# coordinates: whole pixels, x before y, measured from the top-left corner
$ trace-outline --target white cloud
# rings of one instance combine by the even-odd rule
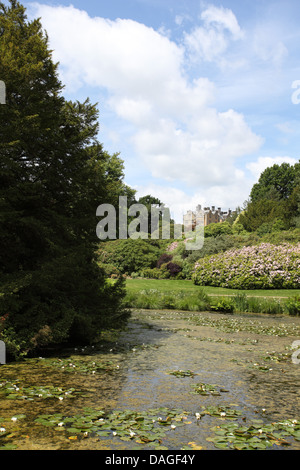
[[[213,186],[205,190],[196,190],[192,195],[181,189],[168,184],[163,186],[157,184],[139,185],[135,186],[137,198],[150,194],[158,198],[170,209],[171,217],[174,218],[176,223],[182,223],[184,214],[189,210],[195,210],[199,203],[202,207],[210,206],[221,207],[223,211],[227,211],[228,209],[235,210],[237,205],[235,201],[240,201],[239,205],[242,206],[245,200],[248,199],[253,182],[251,179],[246,179],[244,175],[236,172],[236,182],[232,187],[230,192],[226,191],[224,192],[220,186]]]
[[[235,41],[244,37],[244,34],[238,23],[237,19],[231,10],[220,7],[216,7],[211,5],[201,13],[201,18],[203,22],[203,26],[198,26],[190,33],[186,33],[184,37],[184,43],[191,55],[196,60],[201,59],[207,61],[218,61],[220,65],[224,65],[224,59],[222,56],[227,49],[230,41]]]
[[[195,116],[187,131],[179,130],[173,121],[161,120],[157,123],[156,129],[141,129],[133,139],[138,153],[142,155],[147,166],[155,177],[163,177],[169,180],[180,180],[194,187],[206,189],[212,185],[219,184],[224,187],[234,183],[235,179],[235,159],[241,155],[256,151],[261,142],[259,138],[253,134],[244,121],[243,116],[231,110],[224,113],[219,113],[215,110],[206,110],[203,116]]]
[[[257,161],[249,163],[246,165],[247,169],[251,172],[255,179],[255,182],[257,182],[261,173],[267,168],[272,166],[275,164],[280,165],[283,163],[289,163],[290,165],[294,165],[300,161],[298,159],[287,156],[278,156],[276,157],[259,157]]]
[[[204,21],[207,27],[214,25],[218,29],[223,31],[225,29],[229,31],[232,35],[234,39],[238,39],[243,37],[243,33],[233,12],[229,9],[221,7],[217,7],[211,4],[207,9],[202,12],[201,17]]]
[[[253,48],[255,55],[262,61],[266,63],[271,64],[274,66],[280,66],[285,58],[288,56],[288,50],[283,40],[285,34],[273,23],[264,21],[262,24],[256,26],[253,32],[253,36],[252,40]]]
[[[109,97],[107,102],[116,116],[132,125],[131,141],[138,157],[145,165],[153,176],[171,181],[181,181],[195,188],[196,193],[215,192],[218,184],[225,200],[228,186],[231,194],[238,193],[243,185],[243,179],[236,173],[235,164],[236,158],[256,152],[262,143],[262,139],[251,131],[242,114],[230,109],[221,113],[213,106],[216,93],[214,84],[204,76],[191,81],[187,78],[186,69],[188,65],[186,51],[183,45],[179,45],[153,29],[133,20],[119,19],[113,21],[98,17],[92,18],[85,12],[74,7],[50,6],[35,3],[32,7],[34,15],[42,18],[42,23],[49,36],[50,46],[54,51],[54,59],[60,62],[62,80],[69,90],[77,90],[84,85],[107,90]],[[243,36],[234,14],[228,9],[209,7],[202,13],[207,43],[203,42],[206,55],[217,56],[227,47],[228,35],[233,41]],[[110,129],[119,133],[119,129]]]

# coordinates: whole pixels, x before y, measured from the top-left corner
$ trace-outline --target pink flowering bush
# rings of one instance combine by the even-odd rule
[[[194,283],[197,285],[206,285],[239,289],[243,289],[300,288],[300,242],[297,245],[285,244],[278,246],[266,243],[256,246],[244,247],[240,249],[232,249],[216,255],[207,256],[197,261],[193,276]]]

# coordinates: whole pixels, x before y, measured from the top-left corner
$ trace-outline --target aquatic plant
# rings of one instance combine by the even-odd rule
[[[95,435],[99,437],[116,437],[123,441],[129,441],[133,440],[139,444],[152,444],[161,449],[168,449],[165,447],[161,446],[162,440],[166,435],[166,430],[174,430],[176,427],[184,425],[184,419],[186,419],[186,412],[179,409],[170,409],[162,407],[155,409],[149,409],[144,411],[122,410],[117,410],[107,414],[104,410],[96,410],[86,407],[84,415],[77,415],[70,417],[66,417],[62,414],[42,415],[35,419],[36,424],[40,424],[73,434],[82,436]]]
[[[203,383],[195,383],[197,384],[192,384],[191,386],[193,390],[191,393],[204,396],[210,395],[219,396],[221,395],[221,392],[227,392],[229,391],[225,389],[216,385]]]
[[[24,386],[20,385],[19,381],[10,382],[9,380],[4,382],[0,383],[0,397],[2,393],[8,399],[27,400],[31,401],[38,398],[43,399],[51,398],[55,398],[61,400],[65,398],[73,398],[81,393],[72,388],[68,389],[63,389],[62,387],[48,386]]]
[[[223,449],[252,450],[264,450],[275,445],[280,446],[287,446],[291,443],[286,439],[291,437],[300,442],[300,420],[286,420],[269,424],[264,423],[261,419],[251,420],[249,425],[234,423],[229,423],[227,422],[212,428],[215,434],[214,438],[207,438],[208,441],[212,442],[216,448]]]

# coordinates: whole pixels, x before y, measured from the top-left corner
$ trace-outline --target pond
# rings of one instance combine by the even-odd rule
[[[126,450],[140,449],[197,450],[225,449],[300,450],[300,412],[299,389],[300,366],[292,348],[293,342],[300,339],[300,317],[256,315],[228,315],[215,313],[148,310],[133,311],[126,330],[105,335],[97,346],[61,351],[59,355],[30,359],[0,366],[0,449],[35,450]]]

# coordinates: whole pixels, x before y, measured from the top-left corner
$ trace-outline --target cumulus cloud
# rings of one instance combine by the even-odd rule
[[[221,207],[224,212],[230,209],[235,210],[237,206],[236,201],[240,201],[241,207],[249,194],[253,183],[252,178],[246,179],[245,176],[237,171],[235,184],[232,186],[231,191],[225,191],[219,186],[212,186],[205,190],[199,189],[192,193],[171,185],[160,185],[156,184],[140,185],[135,186],[137,198],[150,194],[158,198],[170,209],[171,217],[174,218],[176,223],[182,223],[184,214],[189,210],[195,210],[199,203],[202,207],[210,206]],[[244,200],[240,200],[241,194],[246,194]]]
[[[274,165],[275,164],[280,165],[283,163],[289,163],[290,165],[294,165],[300,161],[298,159],[287,156],[282,156],[270,157],[266,156],[268,157],[259,157],[256,162],[251,162],[246,165],[247,169],[251,172],[256,181],[258,180],[260,175],[265,169]]]
[[[218,60],[221,64],[225,62],[221,55],[227,50],[230,41],[235,41],[243,38],[244,34],[238,23],[237,19],[231,10],[221,7],[211,5],[201,13],[201,19],[204,26],[197,26],[192,32],[184,34],[184,42],[192,57],[196,59],[202,59],[206,61],[214,61]]]
[[[201,52],[207,59],[219,56],[228,46],[229,41],[240,39],[244,34],[231,10],[211,6],[202,12],[203,26],[186,35],[184,44],[178,44],[159,32],[145,25],[129,19],[110,20],[99,17],[91,17],[84,11],[74,7],[50,6],[36,3],[31,6],[35,16],[41,16],[43,27],[47,30],[51,47],[54,51],[54,59],[60,62],[60,72],[67,89],[74,92],[83,86],[90,86],[105,90],[108,94],[107,102],[117,117],[132,125],[131,142],[138,156],[152,176],[170,181],[180,181],[194,188],[199,197],[206,191],[224,191],[224,187],[238,188],[245,187],[244,175],[236,171],[235,164],[237,158],[257,152],[263,140],[251,130],[242,114],[230,109],[219,113],[215,103],[216,90],[214,84],[207,77],[188,78],[186,70],[189,64],[187,50],[201,48]]]

